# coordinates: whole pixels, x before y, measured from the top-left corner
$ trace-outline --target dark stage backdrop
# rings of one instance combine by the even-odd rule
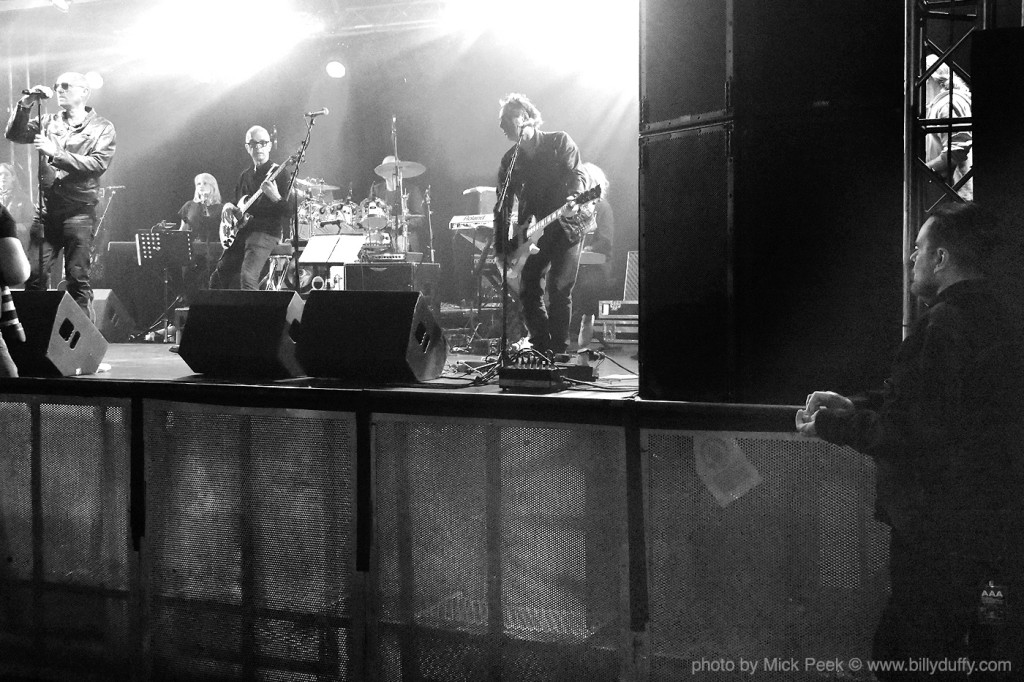
[[[103,184],[126,186],[116,193],[107,212],[101,242],[132,239],[135,232],[163,220],[175,220],[179,207],[192,196],[193,178],[199,171],[214,173],[226,198],[249,161],[242,144],[247,126],[258,123],[278,133],[278,159],[296,150],[305,132],[304,112],[329,107],[330,115],[318,118],[300,177],[318,177],[341,188],[334,198],[344,198],[351,183],[354,201],[363,200],[375,178],[373,170],[391,150],[391,117],[396,117],[399,157],[426,165],[427,172],[413,181],[422,188],[429,184],[434,205],[433,224],[437,257],[442,265],[442,300],[466,297],[469,274],[463,264],[454,264],[448,223],[452,215],[473,212],[461,192],[477,185],[494,185],[498,160],[508,145],[497,126],[499,98],[508,91],[526,92],[542,110],[548,130],[567,129],[580,146],[585,159],[604,167],[612,182],[610,200],[616,219],[619,282],[624,271],[625,252],[637,246],[637,88],[625,82],[617,90],[595,89],[570,76],[558,76],[562,65],[539,63],[485,34],[468,46],[458,36],[423,32],[380,34],[347,39],[308,39],[247,82],[234,87],[198,83],[192,78],[145,73],[113,48],[131,20],[132,3],[77,4],[71,14],[61,16],[50,8],[7,14],[1,30],[5,79],[16,94],[28,82],[50,83],[63,70],[100,70],[106,81],[89,102],[116,125],[119,149]],[[344,80],[329,79],[323,68],[328,56],[341,54],[349,70]],[[24,147],[5,146],[0,159],[29,157]],[[270,30],[264,50],[274,50],[275,36]],[[182,51],[203,49],[183,41]],[[238,50],[253,49],[240,39]]]

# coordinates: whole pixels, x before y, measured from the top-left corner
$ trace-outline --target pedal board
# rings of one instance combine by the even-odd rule
[[[596,381],[597,377],[595,368],[591,366],[559,363],[554,363],[536,358],[529,357],[522,360],[515,361],[512,365],[498,369],[499,386],[503,391],[542,394],[558,392],[566,389],[569,385],[566,380],[590,382]]]
[[[540,394],[557,392],[567,388],[559,369],[555,363],[538,355],[524,353],[512,359],[509,365],[499,368],[498,374],[499,380],[499,386],[503,391]]]

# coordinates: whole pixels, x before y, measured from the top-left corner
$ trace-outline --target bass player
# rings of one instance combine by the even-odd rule
[[[571,294],[576,281],[584,234],[595,226],[593,204],[577,205],[566,201],[586,188],[586,178],[581,169],[579,149],[569,135],[563,131],[544,132],[539,129],[542,119],[540,111],[524,94],[510,93],[500,100],[500,128],[511,142],[519,142],[519,149],[503,204],[495,206],[495,246],[498,254],[510,254],[520,246],[516,237],[508,239],[510,223],[522,225],[531,219],[540,220],[556,212],[561,214],[545,227],[536,244],[537,250],[525,259],[519,278],[520,284],[518,294],[531,346],[543,354],[557,354],[566,352],[570,340]],[[498,187],[504,186],[516,150],[514,146],[502,157],[498,177]],[[518,216],[513,216],[513,202],[518,198]],[[547,292],[547,306],[544,301],[544,288]]]
[[[210,278],[210,289],[240,288],[244,290],[257,290],[261,273],[274,247],[278,245],[294,211],[291,200],[283,198],[288,186],[287,173],[279,172],[279,167],[271,162],[271,140],[268,131],[260,126],[253,126],[246,132],[245,146],[254,166],[241,173],[235,192],[237,204],[225,202],[221,215],[221,238],[229,243]],[[249,205],[244,210],[239,207]]]

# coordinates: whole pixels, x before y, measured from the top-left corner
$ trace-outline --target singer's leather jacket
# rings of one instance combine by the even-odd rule
[[[63,112],[43,115],[41,122],[43,133],[57,144],[59,151],[43,165],[41,182],[48,213],[73,213],[85,206],[94,206],[99,200],[99,178],[107,170],[115,152],[116,134],[111,122],[100,116],[90,107],[86,107],[87,116],[81,124],[73,126],[68,123]],[[31,109],[18,105],[6,127],[6,138],[14,143],[30,144],[40,131],[40,121],[31,117]]]

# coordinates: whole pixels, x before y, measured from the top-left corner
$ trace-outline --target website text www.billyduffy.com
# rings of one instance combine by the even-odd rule
[[[829,673],[834,674],[872,672],[914,672],[932,675],[955,673],[968,675],[985,672],[1012,672],[1012,662],[1003,660],[940,659],[916,658],[892,661],[864,659],[857,657],[846,658],[784,657],[764,657],[759,659],[751,658],[708,658],[696,659],[691,662],[691,675],[698,676],[704,674],[733,673],[745,673],[752,676],[761,673]]]

